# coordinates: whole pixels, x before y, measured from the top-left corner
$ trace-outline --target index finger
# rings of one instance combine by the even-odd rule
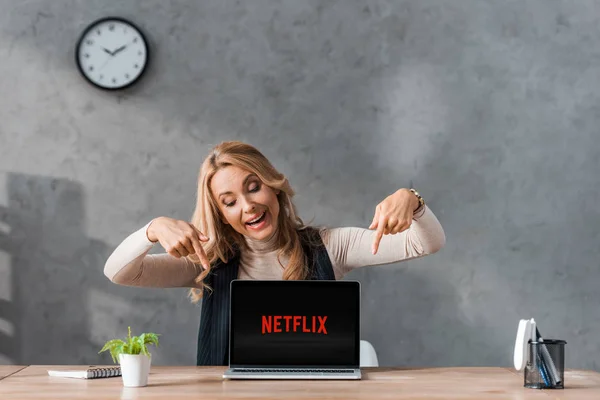
[[[191,225],[196,233],[192,240],[192,242],[195,252],[198,256],[202,264],[204,269],[208,269],[210,264],[202,246],[200,241],[207,241],[210,239],[205,235],[197,228],[193,225]]]
[[[383,235],[386,224],[386,220],[385,216],[382,215],[379,220],[378,223],[376,234],[373,244],[372,249],[372,253],[375,254],[377,253],[380,241]]]
[[[199,258],[204,268],[204,269],[208,269],[209,265],[209,262],[207,257],[202,246],[201,245],[198,239],[194,238],[193,240],[192,238],[192,243],[195,250],[195,252]]]

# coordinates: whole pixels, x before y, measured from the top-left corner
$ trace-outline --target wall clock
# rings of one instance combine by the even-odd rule
[[[136,83],[143,75],[147,68],[149,59],[149,48],[146,38],[140,29],[130,21],[119,17],[106,17],[93,22],[85,28],[78,41],[76,47],[75,56],[78,69],[87,81],[97,87],[109,90],[123,89]]]

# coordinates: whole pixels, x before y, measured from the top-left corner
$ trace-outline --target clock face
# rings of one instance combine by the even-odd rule
[[[144,36],[140,30],[130,22],[119,18],[104,18],[89,25],[80,38],[76,48],[76,60],[79,70],[88,81],[97,86],[104,89],[121,89],[131,85],[141,77],[146,68],[148,59],[148,47]]]

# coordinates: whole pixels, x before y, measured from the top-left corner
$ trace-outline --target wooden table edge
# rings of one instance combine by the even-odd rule
[[[16,370],[7,375],[3,376],[0,376],[0,380],[2,380],[11,376],[31,366],[32,365],[23,365],[25,366],[21,366]],[[19,367],[18,365],[17,367]]]

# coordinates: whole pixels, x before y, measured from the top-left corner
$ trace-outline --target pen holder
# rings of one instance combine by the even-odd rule
[[[566,341],[562,340],[553,340],[545,339],[542,341],[528,341],[528,359],[524,374],[524,386],[528,388],[543,389],[564,389],[564,352]]]

